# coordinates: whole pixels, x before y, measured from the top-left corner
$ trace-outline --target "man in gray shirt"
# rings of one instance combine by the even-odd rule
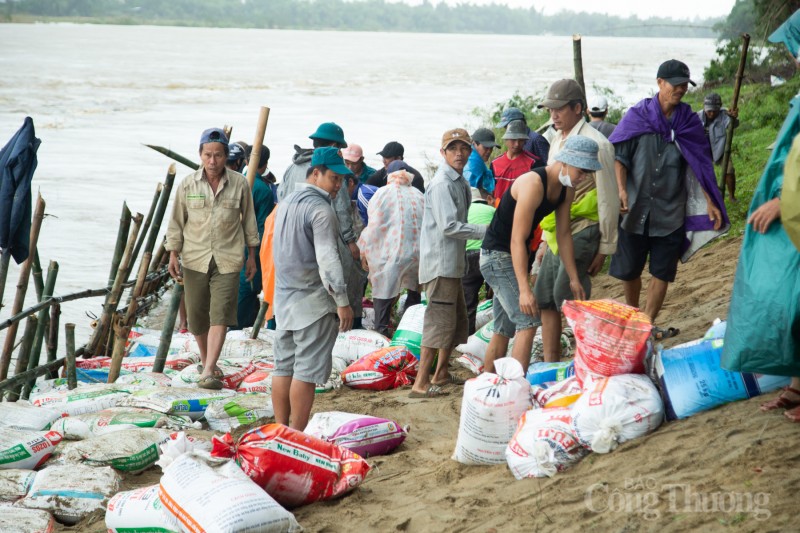
[[[297,184],[296,190],[284,198],[277,208],[273,241],[273,258],[275,270],[275,292],[274,301],[276,312],[275,363],[272,385],[272,398],[276,422],[302,431],[306,427],[314,400],[315,384],[327,382],[332,368],[331,352],[338,332],[351,329],[353,320],[338,243],[339,237],[337,219],[331,203],[342,186],[343,176],[351,174],[335,146],[314,149],[305,183]]]
[[[440,151],[444,159],[426,190],[420,242],[420,259],[419,282],[425,285],[428,303],[424,318],[419,369],[409,397],[415,398],[440,396],[448,393],[442,390],[441,385],[461,382],[448,373],[449,357],[454,347],[466,341],[468,336],[468,320],[462,285],[462,279],[466,272],[466,241],[470,239],[482,239],[487,227],[467,223],[468,211],[471,204],[471,188],[462,173],[472,149],[472,140],[464,129],[457,128],[444,133]],[[431,380],[431,369],[438,349],[439,355],[436,370]]]

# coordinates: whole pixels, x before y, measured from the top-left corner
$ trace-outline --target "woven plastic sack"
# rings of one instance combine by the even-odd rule
[[[352,388],[372,390],[387,390],[410,384],[416,375],[418,360],[403,346],[391,346],[368,354],[346,368],[342,373],[342,380],[344,384]]]

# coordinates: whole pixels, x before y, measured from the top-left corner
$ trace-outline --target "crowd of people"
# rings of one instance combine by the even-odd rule
[[[449,372],[450,353],[475,330],[475,312],[482,289],[492,297],[495,325],[484,366],[490,372],[515,338],[512,356],[527,369],[535,330],[541,326],[544,360],[559,361],[563,301],[591,298],[591,280],[611,257],[610,274],[622,281],[627,303],[638,307],[642,285],[641,274],[649,258],[651,275],[644,310],[655,322],[687,242],[727,228],[724,204],[715,182],[713,164],[718,161],[718,135],[735,116],[710,95],[700,116],[681,100],[692,82],[687,65],[669,59],[656,72],[657,94],[631,107],[616,126],[607,121],[608,101],[600,94],[588,101],[581,86],[573,79],[556,80],[539,106],[548,110],[552,124],[542,135],[529,127],[521,109],[505,108],[499,123],[470,132],[458,127],[444,131],[439,148],[442,160],[428,181],[404,161],[404,145],[388,141],[380,152],[384,167],[375,170],[365,163],[362,145],[347,142],[341,126],[331,122],[320,124],[310,136],[311,148],[296,147],[292,162],[279,182],[268,169],[269,149],[262,147],[252,190],[243,174],[251,147],[229,141],[222,130],[213,127],[202,134],[199,145],[201,168],[178,184],[167,236],[170,273],[185,283],[188,329],[197,337],[202,363],[201,388],[221,388],[217,362],[227,329],[251,326],[254,320],[262,290],[276,329],[272,398],[277,422],[302,430],[306,426],[314,399],[315,383],[325,383],[331,372],[331,350],[338,332],[362,326],[364,292],[371,286],[375,330],[388,336],[392,333],[392,311],[401,292],[406,291],[405,308],[426,301],[418,374],[409,394],[413,399],[443,396],[463,381]],[[654,328],[659,339],[678,333],[674,328]],[[499,148],[494,129],[500,131],[505,150],[493,158]]]

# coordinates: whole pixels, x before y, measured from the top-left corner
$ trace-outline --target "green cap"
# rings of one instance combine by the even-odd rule
[[[315,149],[312,155],[311,162],[311,166],[323,165],[330,170],[342,176],[353,174],[345,164],[339,150],[335,147],[321,147]]]
[[[346,148],[347,144],[344,138],[342,128],[333,122],[329,122],[320,124],[316,131],[308,137],[311,139],[320,139],[334,142],[341,148]]]

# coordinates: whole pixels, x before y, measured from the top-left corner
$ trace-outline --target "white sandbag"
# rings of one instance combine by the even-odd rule
[[[532,386],[531,390],[534,401],[539,407],[546,408],[568,407],[575,403],[582,394],[584,390],[577,376],[573,376],[564,380],[555,383],[549,386],[539,385]]]
[[[19,400],[15,402],[0,402],[0,428],[5,427],[9,427],[19,429],[27,429],[36,431],[49,429],[52,423],[62,417],[62,413],[57,409],[37,407],[23,400]]]
[[[259,329],[257,337],[260,340],[274,346],[274,339],[276,331],[268,329],[265,326]],[[226,338],[250,338],[252,334],[252,327],[247,327],[237,331],[238,330],[229,331]],[[235,337],[236,333],[240,333],[242,337]]]
[[[169,466],[174,460],[184,454],[197,451],[210,453],[213,448],[212,437],[208,439],[188,435],[183,431],[169,434],[169,439],[160,444],[160,457],[156,464],[163,470]]]
[[[132,407],[116,407],[93,413],[68,417],[56,421],[52,428],[60,433],[68,440],[79,440],[101,435],[122,429],[147,428],[162,428],[181,429],[189,427],[200,428],[187,416],[165,414],[148,409]]]
[[[159,485],[159,497],[167,514],[180,531],[187,532],[208,531],[232,533],[244,532],[253,533],[292,532],[302,530],[295,518],[254,482],[232,461],[228,460],[214,466],[195,454],[189,453],[180,456],[165,469]]]
[[[62,439],[61,435],[54,431],[42,431],[20,430],[8,428],[3,428],[0,432],[0,469],[35,469],[48,459]]]
[[[205,418],[211,430],[227,432],[239,426],[252,423],[261,418],[270,418],[274,416],[271,398],[270,394],[258,393],[246,393],[237,395],[224,399],[210,402],[205,412]]]
[[[161,342],[161,332],[157,332],[147,331],[146,333],[131,339],[133,335],[129,335],[129,340],[126,353],[126,357],[151,357],[156,355]],[[174,333],[168,348],[168,356],[178,354],[188,340],[193,338],[194,335]]]
[[[480,329],[491,321],[493,320],[493,304],[492,300],[487,300],[480,303],[476,310],[476,330]]]
[[[57,465],[49,466],[38,472],[35,480],[27,496],[15,504],[30,509],[40,509],[52,513],[58,521],[68,524],[74,524],[95,510],[104,508],[108,500],[118,489],[121,478],[111,467],[94,467],[76,464],[78,465]]]
[[[408,308],[399,323],[390,343],[391,346],[405,346],[418,360],[420,356],[421,343],[424,317],[426,306],[423,304],[418,304]]]
[[[345,367],[366,355],[389,345],[391,340],[377,332],[364,329],[356,329],[338,333],[332,352],[334,360],[338,358],[346,362]]]
[[[139,532],[166,533],[176,531],[172,526],[172,522],[165,514],[160,500],[158,496],[159,484],[143,487],[131,491],[119,492],[110,499],[107,506],[105,516],[105,525],[109,533],[126,533]]]
[[[621,374],[615,376],[600,378],[580,396],[573,406],[573,424],[578,438],[582,444],[593,451],[600,453],[608,453],[625,441],[643,436],[657,429],[664,419],[664,405],[658,390],[647,376],[636,374]]]
[[[272,376],[271,371],[263,370],[257,370],[245,377],[236,389],[237,392],[254,392],[271,394],[272,386]]]
[[[162,413],[186,415],[193,420],[199,419],[203,414],[209,402],[235,395],[235,391],[224,389],[215,391],[206,389],[181,387],[161,387],[135,391],[120,401],[121,406],[141,407],[151,409]]]
[[[200,360],[199,352],[182,352],[168,353],[164,366],[165,369],[180,371],[190,365],[198,363]],[[122,369],[132,373],[138,373],[142,372],[151,373],[155,364],[156,356],[143,356],[139,357],[124,357],[121,364]]]
[[[375,314],[374,307],[364,307],[362,311],[362,328],[366,330],[373,330],[375,327]]]
[[[69,390],[67,378],[55,378],[53,379],[49,379],[36,381],[36,382],[31,390],[31,395],[36,395],[42,393],[59,390]],[[83,384],[79,382],[77,384],[79,388]]]
[[[61,443],[51,461],[55,464],[81,464],[91,466],[109,466],[121,472],[137,473],[154,466],[159,457],[160,444],[169,439],[169,434],[152,428],[135,428],[116,431],[85,440]]]
[[[387,454],[402,443],[405,439],[408,430],[391,420],[344,412],[333,411],[315,413],[303,432],[329,442],[347,448],[364,457],[368,457]]]
[[[272,357],[274,353],[273,345],[271,341],[265,341],[260,338],[252,339],[248,337],[236,339],[237,335],[227,335],[220,354],[220,359],[235,358],[246,358],[251,359],[265,356]],[[199,347],[195,339],[191,339],[185,342],[183,352],[200,353]]]
[[[518,480],[534,477],[551,477],[578,462],[590,452],[579,443],[572,426],[571,410],[567,408],[555,408],[551,409],[536,409],[526,412],[520,420],[517,430],[508,445],[505,453],[507,462],[513,474]]]
[[[51,391],[31,395],[30,400],[34,406],[52,408],[71,416],[95,412],[115,406],[130,393],[122,387],[115,384],[93,384],[71,390]]]
[[[36,476],[36,471],[25,469],[0,469],[0,502],[13,502],[25,496],[28,492]]]
[[[53,516],[46,511],[14,507],[4,507],[0,513],[0,530],[4,533],[53,533],[55,526],[55,522]]]
[[[469,370],[474,374],[477,375],[481,374],[484,370],[484,360],[470,354],[465,354],[463,353],[457,357],[455,361],[458,364]]]
[[[505,462],[505,448],[516,430],[518,421],[524,412],[531,408],[530,386],[520,363],[510,357],[495,361],[496,374],[486,373],[465,382],[457,442],[453,459],[466,464],[501,464]]]
[[[486,350],[493,335],[494,331],[493,326],[493,319],[479,329],[472,335],[469,336],[467,342],[456,347],[456,350],[464,354],[468,354],[483,361],[485,357]]]
[[[166,368],[164,373],[144,372],[140,372],[123,375],[117,378],[115,385],[125,385],[128,390],[157,387],[168,386],[172,385],[173,376],[179,372]]]
[[[218,360],[217,366],[224,376],[219,380],[223,383],[223,388],[234,390],[237,388],[244,378],[255,371],[256,367],[249,359],[241,358],[227,358]],[[172,385],[176,387],[193,387],[199,382],[201,374],[200,365],[194,364],[185,368],[177,375],[173,379]]]

